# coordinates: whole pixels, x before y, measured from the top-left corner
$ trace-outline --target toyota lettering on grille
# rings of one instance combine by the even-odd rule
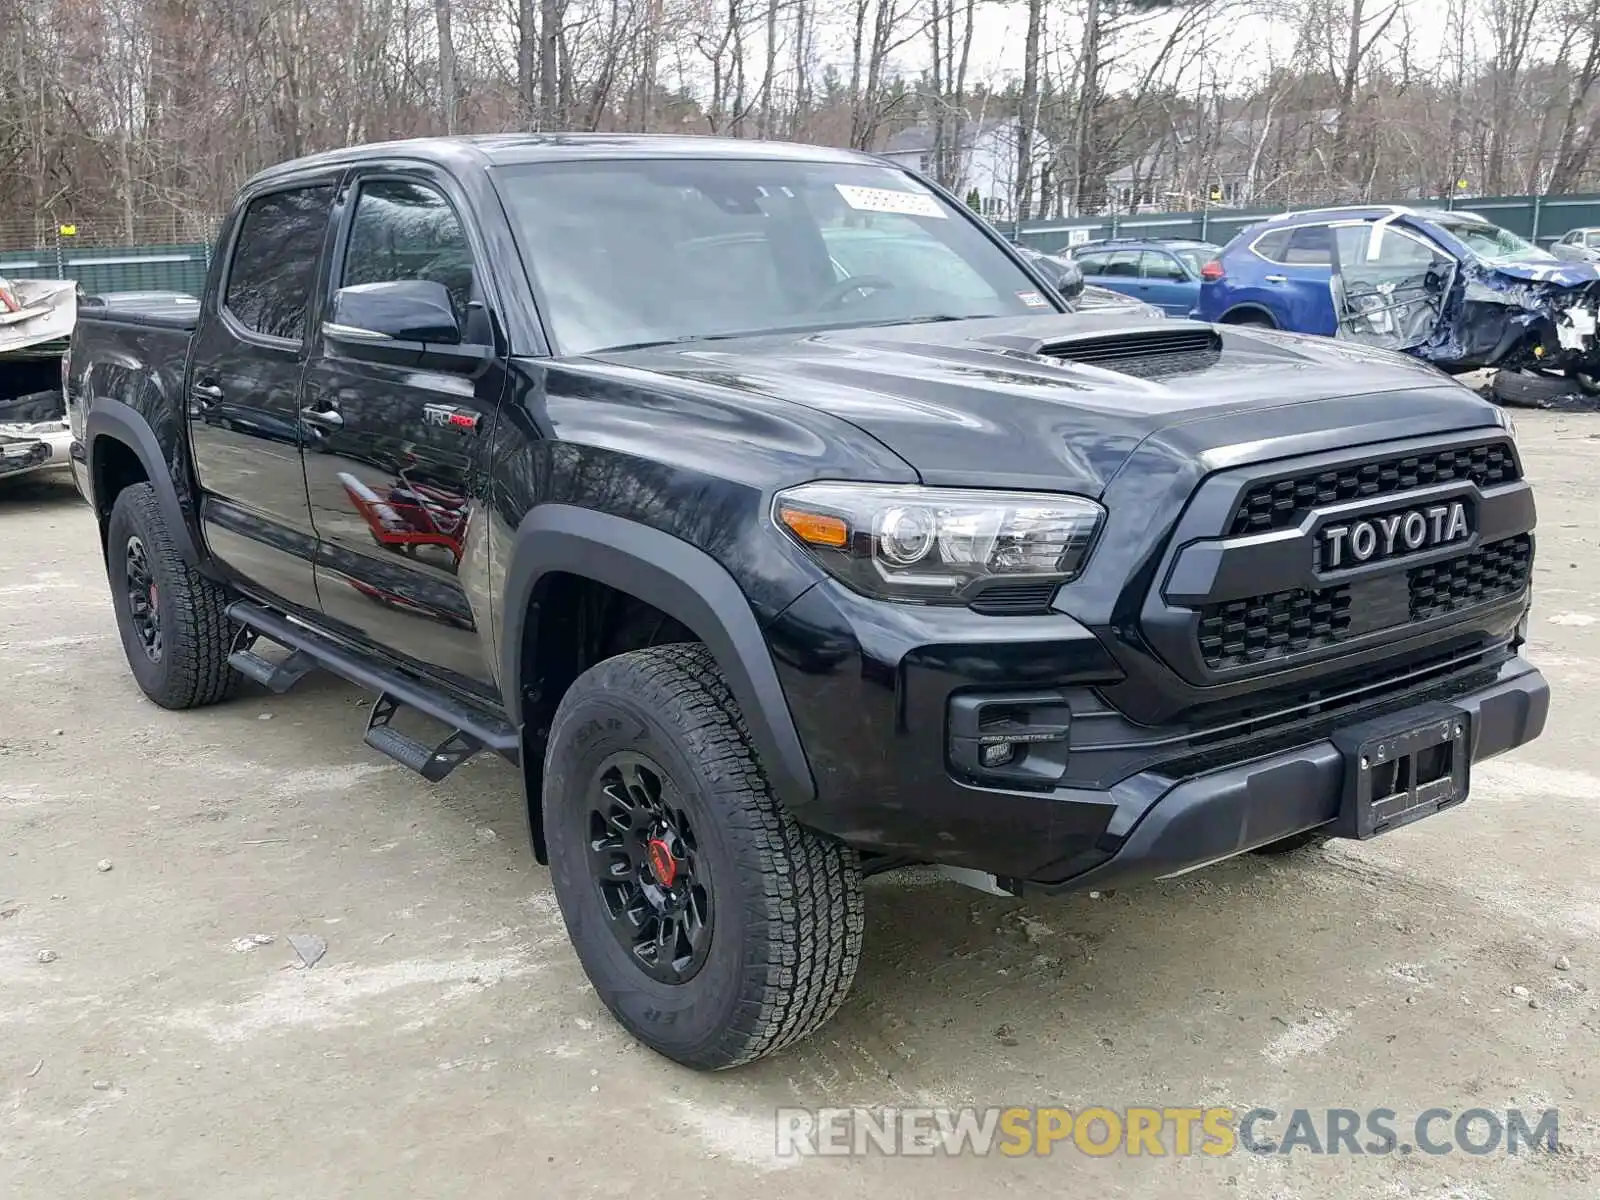
[[[1320,535],[1320,569],[1334,570],[1419,552],[1465,540],[1471,533],[1466,503],[1457,500],[1422,508],[1401,511],[1324,528]]]

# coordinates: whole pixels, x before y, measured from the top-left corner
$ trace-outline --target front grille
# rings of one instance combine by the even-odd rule
[[[1349,586],[1315,590],[1297,589],[1206,606],[1201,609],[1197,636],[1205,663],[1213,669],[1221,669],[1293,655],[1334,643],[1344,636],[1351,622]]]
[[[1296,589],[1201,607],[1196,635],[1204,662],[1212,670],[1228,669],[1298,655],[1355,636],[1425,620],[1517,594],[1527,585],[1531,568],[1532,540],[1525,534],[1492,543],[1457,558],[1367,580],[1316,590]]]
[[[1413,569],[1408,572],[1411,619],[1419,621],[1517,593],[1526,585],[1530,572],[1532,541],[1527,534],[1490,544],[1462,557]]]
[[[1468,479],[1481,487],[1517,481],[1521,476],[1514,455],[1506,442],[1494,442],[1346,465],[1252,485],[1240,502],[1229,528],[1229,537],[1295,527],[1315,507]]]

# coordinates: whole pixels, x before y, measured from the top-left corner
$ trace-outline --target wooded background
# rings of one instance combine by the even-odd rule
[[[84,243],[205,240],[241,180],[264,165],[320,149],[399,136],[516,129],[677,132],[779,138],[876,150],[907,127],[924,126],[931,141],[928,170],[963,195],[964,146],[975,128],[1001,123],[1018,164],[1007,216],[1075,215],[1135,206],[1184,209],[1224,199],[1242,205],[1595,190],[1600,116],[1600,0],[0,0],[0,249],[73,222]],[[973,51],[1000,37],[1004,55],[980,68]],[[1241,30],[1271,33],[1241,46]]]

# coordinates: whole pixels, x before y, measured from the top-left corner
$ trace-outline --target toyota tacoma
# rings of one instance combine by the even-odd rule
[[[188,312],[85,307],[66,369],[74,477],[98,518],[116,618],[133,678],[155,704],[181,710],[226,700],[245,679],[279,693],[313,670],[331,671],[375,693],[364,741],[433,781],[486,749],[519,767],[530,834],[585,972],[616,1019],[654,1050],[697,1068],[727,1068],[789,1045],[826,1021],[845,997],[862,948],[864,875],[924,863],[993,893],[1031,895],[1174,875],[1240,854],[1331,836],[1370,838],[1462,804],[1475,762],[1536,738],[1546,721],[1547,684],[1523,656],[1536,514],[1511,423],[1500,409],[1422,363],[1359,345],[1111,311],[1077,313],[987,224],[918,175],[852,151],[707,139],[511,135],[375,145],[296,160],[250,179],[224,224],[201,303]]]

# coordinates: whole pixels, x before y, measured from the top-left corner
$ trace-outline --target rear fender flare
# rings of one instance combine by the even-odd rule
[[[560,504],[542,504],[527,514],[516,531],[506,585],[499,654],[504,703],[513,725],[523,725],[524,683],[521,679],[525,640],[536,635],[538,615],[533,607],[541,579],[555,571],[590,579],[646,601],[691,630],[710,650],[740,708],[774,792],[786,805],[802,805],[816,797],[815,783],[777,675],[768,644],[745,595],[728,571],[707,553],[670,534],[616,516]],[[542,770],[542,763],[527,763],[528,770]]]
[[[174,486],[166,458],[152,428],[138,411],[121,401],[97,397],[86,417],[83,438],[90,483],[97,512],[105,501],[96,490],[101,475],[97,449],[104,437],[122,443],[139,459],[152,486],[170,538],[186,564],[209,575],[207,564],[200,552]]]

